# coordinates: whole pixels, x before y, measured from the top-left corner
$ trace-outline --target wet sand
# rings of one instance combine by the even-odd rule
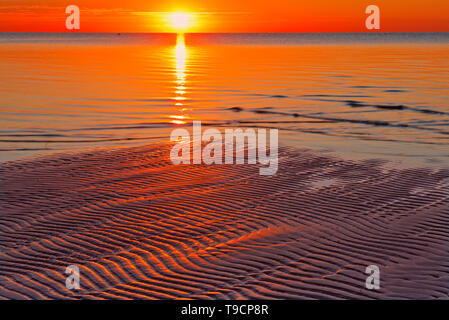
[[[0,297],[12,299],[54,299],[69,298],[104,299],[170,299],[174,298],[215,299],[294,299],[449,298],[449,170],[444,168],[401,168],[380,160],[350,161],[311,151],[282,147],[279,151],[279,170],[275,176],[259,176],[258,165],[173,165],[168,159],[170,144],[121,148],[79,153],[54,154],[33,159],[8,162],[0,165],[0,248]],[[81,289],[72,291],[65,288],[66,267],[73,264],[80,266]],[[369,265],[378,265],[380,272],[380,290],[366,290],[364,269]]]

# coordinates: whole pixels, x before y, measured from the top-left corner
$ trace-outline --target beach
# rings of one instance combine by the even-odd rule
[[[282,146],[279,150],[279,172],[273,176],[260,176],[257,165],[173,165],[169,160],[170,143],[56,154],[26,160],[10,161],[1,165],[0,270],[0,297],[4,299],[257,299],[338,299],[446,298],[449,292],[448,245],[449,170],[445,168],[398,167],[388,161],[376,160],[351,161],[310,150]],[[79,265],[80,290],[68,290],[65,285],[65,270],[68,265]],[[381,270],[380,290],[367,290],[365,268],[376,264]]]

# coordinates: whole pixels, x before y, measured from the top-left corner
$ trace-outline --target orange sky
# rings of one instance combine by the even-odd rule
[[[372,4],[379,6],[381,11],[381,31],[387,32],[408,31],[449,31],[449,0],[369,0],[313,0],[309,1],[293,0],[133,0],[120,1],[111,0],[0,0],[0,31],[26,31],[65,32],[65,7],[70,4],[79,6],[81,13],[81,32],[172,32],[164,20],[165,12],[180,11],[195,13],[195,24],[187,31],[194,32],[365,32],[365,6]]]

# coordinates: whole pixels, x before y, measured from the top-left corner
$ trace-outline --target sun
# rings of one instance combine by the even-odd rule
[[[187,30],[188,28],[192,26],[193,22],[193,15],[189,13],[181,12],[175,12],[170,14],[169,19],[172,28],[178,32],[183,32]]]

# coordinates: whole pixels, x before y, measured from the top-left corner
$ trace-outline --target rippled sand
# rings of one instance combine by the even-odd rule
[[[0,266],[0,297],[20,299],[89,298],[99,299],[233,298],[308,298],[449,298],[449,216],[449,170],[432,168],[398,168],[385,161],[348,161],[306,150],[281,147],[279,170],[275,176],[260,176],[256,165],[172,165],[168,158],[170,145],[159,145],[53,155],[1,164]],[[72,292],[65,287],[65,268],[72,264],[80,265],[81,289]],[[365,290],[365,268],[372,264],[380,266],[380,290]]]

